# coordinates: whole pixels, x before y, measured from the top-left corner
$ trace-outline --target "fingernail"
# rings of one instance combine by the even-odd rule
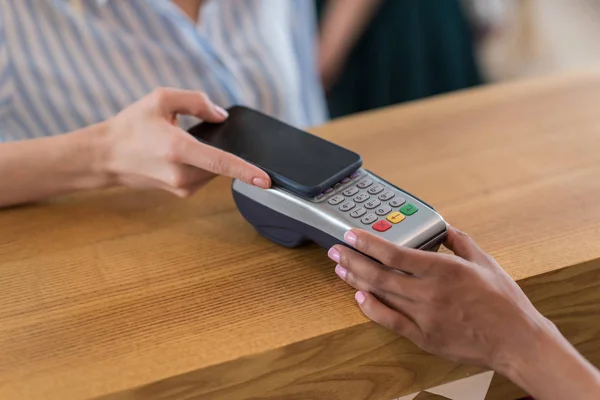
[[[366,298],[364,294],[360,291],[357,291],[355,295],[355,300],[361,305],[363,304]]]
[[[328,252],[328,257],[334,261],[338,263],[340,259],[340,255],[339,251],[334,248],[331,248]]]
[[[335,268],[335,272],[342,280],[346,280],[347,270],[340,265],[338,263]]]
[[[356,244],[357,240],[357,236],[354,232],[350,231],[347,231],[344,236],[345,241],[349,244],[353,246]]]
[[[228,112],[223,108],[217,105],[214,105],[214,107],[217,113],[218,113],[222,116],[226,118],[229,116]]]
[[[262,178],[253,178],[252,180],[252,184],[259,187],[267,189],[268,187],[269,189],[269,182],[266,180]]]

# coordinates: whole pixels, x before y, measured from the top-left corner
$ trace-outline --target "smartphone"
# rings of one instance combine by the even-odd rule
[[[269,174],[274,184],[303,197],[314,197],[359,169],[362,165],[362,159],[358,154],[333,143],[282,122],[255,110],[241,106],[235,106],[228,109],[229,117],[224,123],[214,123],[202,122],[187,131],[198,140],[235,155],[259,167]]]

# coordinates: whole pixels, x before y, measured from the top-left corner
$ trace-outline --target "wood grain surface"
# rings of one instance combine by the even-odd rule
[[[367,321],[354,304],[353,291],[336,277],[325,250],[314,246],[293,250],[282,249],[259,237],[234,209],[228,180],[219,178],[188,200],[161,193],[118,190],[82,194],[0,211],[0,399],[83,399],[103,396],[108,399],[391,399],[480,371],[439,360]],[[598,361],[600,345],[598,318],[600,255],[600,69],[468,91],[339,120],[313,131],[362,154],[367,168],[434,205],[449,222],[467,231],[519,281],[545,312],[555,319],[590,358]]]

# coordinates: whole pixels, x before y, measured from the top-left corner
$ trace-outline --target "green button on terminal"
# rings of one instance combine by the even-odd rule
[[[406,204],[400,208],[400,212],[405,215],[408,216],[415,214],[418,210],[418,208],[414,205],[410,203],[408,203]]]

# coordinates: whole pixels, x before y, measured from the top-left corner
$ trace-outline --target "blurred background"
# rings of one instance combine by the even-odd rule
[[[600,60],[600,0],[316,0],[319,20],[319,69],[326,91],[331,116],[335,117],[493,82],[498,82],[556,73],[584,66]]]
[[[216,104],[227,107],[240,103],[301,128],[319,125],[333,118],[493,83],[559,73],[600,61],[600,0],[241,0],[97,1],[93,0],[0,2],[0,127],[0,142],[56,135],[105,121],[160,86],[204,91]],[[180,126],[187,129],[198,122],[198,118],[186,116],[179,119]]]

